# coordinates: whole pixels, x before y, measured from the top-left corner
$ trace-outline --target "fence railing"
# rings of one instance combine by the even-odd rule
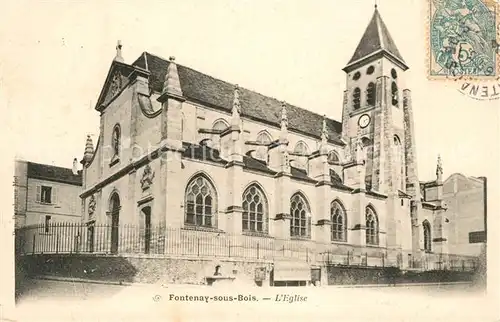
[[[372,247],[362,247],[344,244],[325,243],[309,240],[282,239],[253,235],[236,235],[223,232],[205,231],[190,229],[168,228],[157,226],[146,227],[131,225],[113,226],[109,224],[94,224],[58,222],[47,225],[41,224],[16,229],[16,253],[25,255],[36,254],[60,254],[83,253],[110,254],[143,254],[174,255],[190,257],[218,257],[256,259],[262,260],[293,259],[313,263],[332,265],[387,267],[404,267],[427,270],[437,269],[472,270],[477,267],[477,257],[448,254],[440,254],[426,253],[417,260],[409,258],[410,251]]]

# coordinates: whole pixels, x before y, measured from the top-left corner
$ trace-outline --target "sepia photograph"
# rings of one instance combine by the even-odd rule
[[[4,275],[5,292],[12,296],[13,309],[0,305],[1,319],[8,321],[208,321],[264,319],[262,310],[270,310],[266,320],[410,321],[498,321],[498,240],[495,236],[498,218],[500,63],[500,4],[495,0],[263,1],[127,1],[56,2],[7,1],[1,30],[0,97],[6,115],[2,137],[12,153],[5,170],[6,198],[13,208],[2,212],[2,233],[13,247],[1,246],[2,258],[12,264]]]

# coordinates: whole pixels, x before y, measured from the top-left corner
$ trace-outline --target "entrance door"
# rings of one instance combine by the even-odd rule
[[[93,223],[89,225],[87,229],[87,240],[88,250],[89,252],[93,252],[94,250],[94,237],[95,227]]]
[[[115,193],[111,199],[111,253],[114,254],[118,253],[119,239],[119,219],[120,201],[118,196],[119,195]]]
[[[145,246],[144,250],[145,254],[149,254],[150,253],[151,239],[151,209],[150,207],[146,207],[143,211],[144,215],[145,232],[144,236]]]

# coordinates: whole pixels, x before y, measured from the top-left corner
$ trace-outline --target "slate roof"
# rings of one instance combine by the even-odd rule
[[[28,178],[31,178],[43,180],[63,183],[81,186],[82,184],[82,177],[80,170],[77,175],[73,175],[72,169],[57,166],[28,162],[27,164]]]
[[[374,13],[358,45],[352,57],[348,63],[349,65],[380,50],[387,52],[393,55],[405,65],[406,65],[387,28],[380,15],[380,14],[376,7]]]
[[[185,66],[177,64],[181,87],[184,96],[193,101],[231,112],[232,106],[234,89],[235,85],[215,78]],[[240,100],[242,108],[242,115],[258,121],[274,125],[279,127],[281,115],[281,102],[274,98],[268,97],[253,91],[240,87]],[[288,128],[319,139],[321,135],[323,116],[293,105],[287,104]],[[132,65],[149,70],[150,74],[149,82],[150,88],[157,92],[161,93],[169,61],[146,52],[145,51]],[[340,139],[343,126],[340,122],[327,118],[327,127],[329,134],[329,140],[340,145],[344,145]]]

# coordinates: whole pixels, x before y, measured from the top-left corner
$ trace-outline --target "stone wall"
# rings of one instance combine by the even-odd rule
[[[44,255],[24,256],[19,260],[18,273],[20,278],[26,275],[34,276],[44,275],[119,282],[163,284],[204,284],[206,276],[212,276],[217,265],[221,265],[221,274],[230,275],[237,269],[237,276],[248,281],[254,281],[256,268],[265,268],[269,271],[270,263],[265,261],[213,260],[157,257],[147,256],[128,257],[116,256],[82,255],[64,255],[46,254]],[[269,282],[269,273],[267,278]]]

